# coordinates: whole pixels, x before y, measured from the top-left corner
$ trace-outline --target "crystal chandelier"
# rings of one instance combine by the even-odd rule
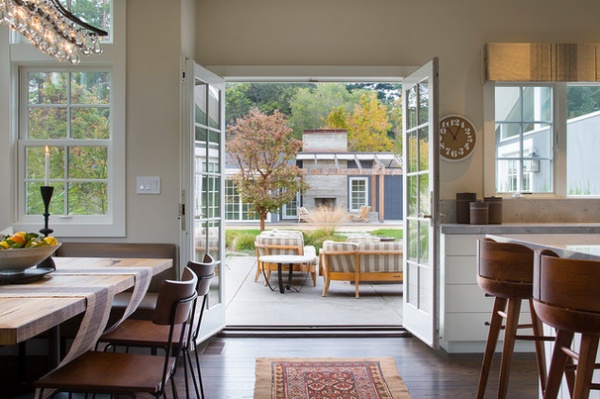
[[[70,12],[57,0],[0,0],[0,24],[6,24],[27,38],[38,49],[62,62],[67,60],[74,64],[80,63],[80,55],[98,54],[102,52],[99,37],[106,36],[107,32],[94,27],[79,19]]]

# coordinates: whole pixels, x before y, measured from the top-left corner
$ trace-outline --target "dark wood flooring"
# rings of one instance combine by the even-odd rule
[[[202,368],[207,398],[224,399],[252,398],[255,379],[254,375],[255,361],[257,357],[364,357],[391,356],[395,359],[397,367],[409,390],[413,399],[438,398],[474,398],[478,379],[482,355],[457,354],[452,356],[443,351],[434,351],[415,338],[376,338],[213,338],[205,349],[202,359]],[[533,354],[515,354],[512,367],[508,398],[513,399],[532,399],[538,397],[538,375]],[[496,398],[499,357],[498,355],[490,377],[486,398]]]
[[[390,338],[380,337],[358,338],[273,338],[256,337],[250,338],[226,337],[215,337],[209,341],[204,349],[202,357],[202,369],[207,399],[233,399],[252,398],[255,380],[255,362],[258,357],[364,357],[391,356],[395,359],[399,372],[409,389],[413,399],[474,398],[480,369],[481,354],[448,354],[443,351],[434,351],[415,338]],[[508,397],[512,399],[532,399],[538,397],[537,373],[533,354],[516,354],[513,362]],[[486,398],[495,398],[496,394],[499,356],[497,354],[488,386]],[[177,384],[180,398],[184,398],[183,372],[178,372]],[[32,395],[22,395],[18,398],[32,398]]]

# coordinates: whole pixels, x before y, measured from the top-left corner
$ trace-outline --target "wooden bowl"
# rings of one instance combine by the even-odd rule
[[[49,257],[59,248],[61,244],[59,244],[52,246],[45,245],[43,246],[27,248],[9,249],[0,250],[0,274],[16,274],[23,273],[26,269],[37,265]]]

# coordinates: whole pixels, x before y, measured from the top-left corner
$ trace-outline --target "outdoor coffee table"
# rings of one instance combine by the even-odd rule
[[[264,263],[274,263],[278,265],[278,283],[280,294],[285,292],[283,283],[282,272],[282,268],[284,264],[289,265],[288,284],[287,282],[286,288],[289,290],[292,282],[293,266],[299,264],[309,263],[313,261],[315,257],[300,255],[268,255],[260,256],[260,261]],[[265,279],[271,290],[273,290],[268,281],[265,274]],[[263,272],[264,274],[264,267]]]

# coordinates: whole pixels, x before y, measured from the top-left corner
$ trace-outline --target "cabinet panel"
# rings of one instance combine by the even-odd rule
[[[445,284],[477,284],[476,279],[476,256],[452,256],[450,257],[446,257],[444,267]]]
[[[459,313],[482,312],[491,312],[493,305],[493,298],[485,296],[478,285],[470,285],[460,284],[458,285],[446,285],[445,290],[445,311],[448,313]]]
[[[442,239],[444,242],[444,256],[467,255],[476,255],[476,242],[478,238],[484,238],[484,235],[442,235]]]

